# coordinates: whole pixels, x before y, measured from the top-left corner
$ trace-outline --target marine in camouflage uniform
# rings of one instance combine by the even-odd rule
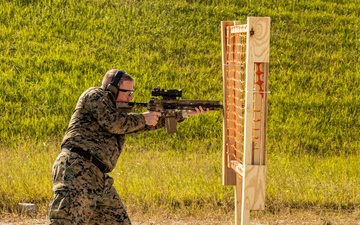
[[[104,88],[104,80],[111,78],[113,80],[117,70],[110,70],[105,74],[102,87],[96,88],[90,88],[81,95],[77,103],[61,145],[62,150],[56,159],[54,163],[52,171],[53,187],[53,198],[50,204],[50,209],[49,214],[50,224],[131,224],[129,217],[119,196],[113,185],[113,179],[107,173],[112,171],[115,167],[124,145],[126,134],[132,134],[144,132],[164,127],[166,121],[162,118],[159,119],[156,125],[148,125],[143,114],[130,113],[129,111],[116,107],[117,98],[113,93]],[[184,119],[180,111],[176,113],[176,120],[181,121]],[[120,88],[123,81],[119,81]]]

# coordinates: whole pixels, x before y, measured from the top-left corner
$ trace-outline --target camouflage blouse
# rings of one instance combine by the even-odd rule
[[[74,111],[62,142],[62,147],[77,147],[89,152],[107,166],[111,171],[115,167],[125,142],[125,134],[135,134],[157,129],[165,126],[165,119],[161,118],[156,126],[150,126],[146,125],[144,115],[137,113],[131,113],[126,110],[117,107],[114,98],[111,93],[100,88],[88,88],[80,97]],[[179,121],[183,120],[180,111],[176,113],[176,120]]]

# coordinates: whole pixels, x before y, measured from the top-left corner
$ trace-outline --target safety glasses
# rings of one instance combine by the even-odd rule
[[[132,96],[135,90],[131,90],[119,89],[121,88],[117,89],[121,92],[123,92],[127,93],[128,96]]]

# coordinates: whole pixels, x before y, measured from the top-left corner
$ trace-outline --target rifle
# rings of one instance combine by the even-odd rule
[[[152,98],[147,102],[129,102],[128,105],[129,108],[137,108],[146,107],[150,111],[155,111],[162,112],[162,116],[165,117],[165,124],[168,134],[176,133],[177,129],[176,128],[176,124],[175,111],[178,110],[196,110],[194,109],[201,106],[204,109],[216,110],[224,108],[218,101],[208,100],[182,100],[176,99],[182,96],[182,90],[175,89],[171,89],[167,90],[162,89],[161,90],[159,86],[151,90],[151,94],[153,98]],[[161,99],[158,98],[160,95]]]

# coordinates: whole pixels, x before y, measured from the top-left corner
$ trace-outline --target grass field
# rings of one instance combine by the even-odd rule
[[[113,0],[78,1],[72,0],[6,0],[0,2],[0,106],[4,110],[0,112],[0,212],[14,212],[18,202],[33,202],[39,204],[44,214],[51,195],[51,166],[59,150],[59,144],[79,95],[90,86],[99,86],[104,73],[111,68],[124,69],[136,78],[135,101],[149,100],[151,88],[160,85],[165,88],[182,88],[184,99],[222,100],[221,48],[220,21],[236,20],[245,21],[247,16],[271,16],[270,90],[267,141],[267,160],[266,213],[275,214],[279,211],[317,209],[352,213],[360,208],[359,167],[360,129],[360,55],[360,0],[234,1],[161,0],[157,1]],[[170,137],[164,130],[128,137],[126,148],[113,174],[117,189],[132,213],[146,212],[151,215],[161,210],[169,214],[215,212],[220,215],[233,212],[233,188],[221,185],[222,116],[219,111],[186,120],[178,126],[178,133]]]

